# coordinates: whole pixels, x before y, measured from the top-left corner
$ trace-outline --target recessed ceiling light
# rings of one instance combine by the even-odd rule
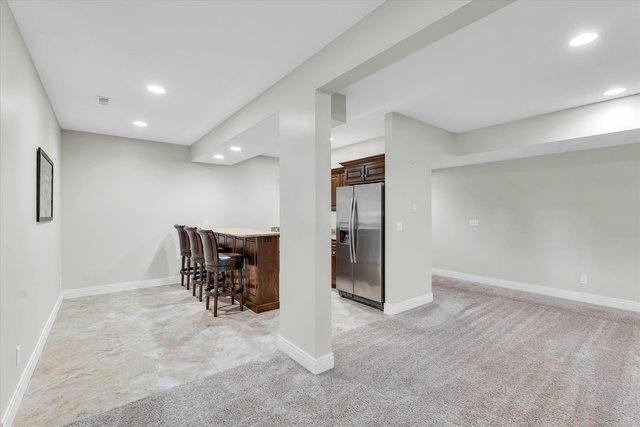
[[[213,156],[215,159],[224,159],[224,156],[219,154],[217,154]]]
[[[242,151],[242,148],[237,146],[233,146],[229,148],[231,151],[235,151],[238,152]]]
[[[598,34],[593,32],[586,32],[588,33],[583,33],[579,35],[572,39],[569,43],[570,46],[575,47],[581,46],[592,42],[598,37]]]
[[[157,94],[164,94],[166,91],[164,87],[157,85],[148,85],[147,88],[148,91]]]
[[[620,87],[616,88],[613,88],[608,90],[603,93],[603,95],[607,96],[611,96],[615,95],[620,94],[626,91],[626,88]]]
[[[134,121],[133,124],[138,127],[143,127],[141,128],[147,127],[147,123],[143,121],[137,120],[138,121]]]

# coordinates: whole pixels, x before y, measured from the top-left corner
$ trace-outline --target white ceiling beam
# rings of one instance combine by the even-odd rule
[[[338,126],[346,123],[347,119],[346,95],[338,93],[332,93],[331,96],[331,115],[332,127]]]
[[[457,134],[457,154],[462,155],[556,142],[635,129],[640,128],[640,94],[625,97],[558,111],[472,131]]]
[[[372,74],[430,45],[510,4],[516,0],[483,0],[481,1],[472,1],[459,8],[415,33],[356,66],[322,86],[320,90],[329,93],[335,93]],[[386,25],[395,25],[393,21]]]
[[[511,3],[506,0],[459,1],[448,0],[420,2],[386,2],[372,12],[266,91],[239,110],[191,146],[191,158],[195,161],[204,161],[222,144],[292,102],[296,101],[302,94],[310,93],[324,86],[326,93],[334,93],[357,76],[361,78],[378,70],[385,65],[404,57],[482,18]],[[465,13],[452,13],[464,7]],[[433,24],[437,30],[426,30]]]
[[[640,94],[559,111],[480,129],[455,135],[455,155],[441,155],[434,164],[435,169],[514,159],[535,156],[620,145],[640,142]]]

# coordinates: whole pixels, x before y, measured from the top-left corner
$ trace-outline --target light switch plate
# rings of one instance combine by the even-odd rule
[[[579,281],[580,279],[580,284],[586,285],[587,283],[588,285],[588,276],[584,275],[581,275]]]
[[[399,233],[400,232],[403,230],[403,226],[402,222],[397,222],[396,225],[396,229]]]
[[[469,226],[478,226],[479,224],[479,220],[477,219],[470,219],[469,222]]]

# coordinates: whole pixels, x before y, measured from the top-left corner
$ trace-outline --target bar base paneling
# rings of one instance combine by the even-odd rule
[[[216,233],[218,243],[225,252],[234,252],[243,254],[245,258],[245,275],[246,279],[244,295],[246,306],[254,312],[259,313],[279,308],[279,235],[271,233],[263,236],[245,236],[240,233],[236,235]]]

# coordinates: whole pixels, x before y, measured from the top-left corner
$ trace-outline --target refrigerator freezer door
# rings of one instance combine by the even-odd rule
[[[349,186],[347,187],[338,187],[336,190],[336,218],[337,222],[336,227],[336,289],[342,291],[353,294],[353,273],[352,252],[351,220],[353,200],[353,187]]]
[[[384,201],[383,194],[384,184],[379,183],[354,186],[355,212],[355,222],[353,226],[353,238],[355,245],[355,261],[353,265],[354,287],[353,294],[378,302],[383,302],[383,205]]]

